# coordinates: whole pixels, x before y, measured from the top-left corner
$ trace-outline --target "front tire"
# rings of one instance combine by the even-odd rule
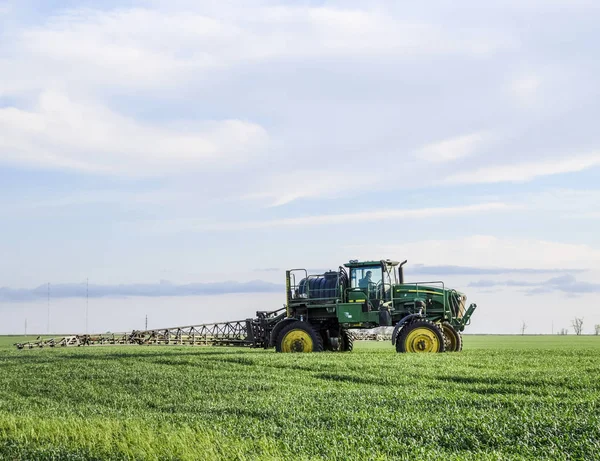
[[[285,326],[279,334],[276,343],[276,351],[285,353],[292,352],[323,352],[323,342],[321,337],[309,323],[301,321],[295,321]]]
[[[445,340],[446,352],[460,352],[462,349],[462,337],[460,333],[448,322],[442,322],[442,328]]]
[[[396,341],[396,352],[413,352],[417,353],[434,352],[445,352],[445,341],[443,331],[434,323],[427,320],[414,320],[407,325],[403,326]]]

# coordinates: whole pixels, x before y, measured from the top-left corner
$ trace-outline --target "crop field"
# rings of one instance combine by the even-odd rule
[[[227,460],[260,459],[356,459],[459,460],[478,459],[600,459],[600,337],[550,336],[466,336],[463,353],[398,355],[389,343],[359,343],[353,353],[277,354],[272,351],[210,347],[88,347],[17,351],[9,346],[18,338],[0,338],[0,459],[137,459],[218,459]]]

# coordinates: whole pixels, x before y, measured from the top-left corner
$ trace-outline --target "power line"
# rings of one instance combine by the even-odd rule
[[[85,330],[87,335],[89,333],[88,330],[88,324],[89,304],[89,278],[86,278],[86,325]]]

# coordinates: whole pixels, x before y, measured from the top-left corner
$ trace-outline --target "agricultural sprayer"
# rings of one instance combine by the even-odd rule
[[[443,282],[404,282],[403,263],[389,260],[363,261],[352,260],[336,270],[314,275],[303,269],[286,270],[286,304],[282,309],[271,311],[259,311],[255,318],[230,322],[184,326],[138,331],[123,334],[75,335],[16,344],[19,349],[39,347],[134,344],[143,345],[206,345],[243,346],[267,348],[275,347],[277,352],[351,351],[353,346],[352,330],[380,327],[393,327],[392,342],[398,352],[431,352],[460,351],[462,347],[461,333],[469,322],[477,305],[473,304],[466,308],[466,295],[453,289],[446,288]]]

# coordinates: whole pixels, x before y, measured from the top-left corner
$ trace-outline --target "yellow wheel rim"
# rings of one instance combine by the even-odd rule
[[[293,329],[286,334],[283,339],[281,348],[282,352],[313,352],[313,341],[309,334],[305,331],[301,329]]]
[[[440,342],[438,336],[430,328],[420,327],[409,332],[405,341],[405,350],[408,352],[438,352],[440,349]]]

